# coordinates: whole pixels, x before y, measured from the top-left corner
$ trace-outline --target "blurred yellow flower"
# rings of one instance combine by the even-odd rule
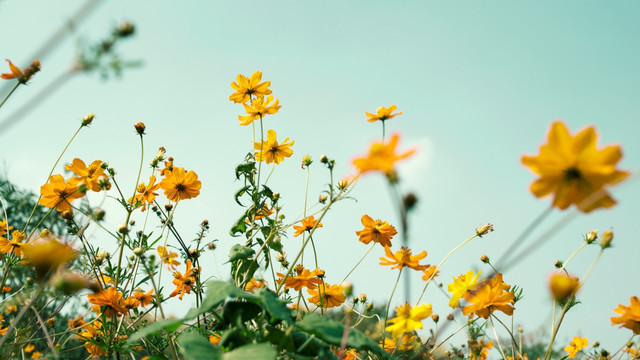
[[[339,306],[346,301],[346,297],[343,290],[343,287],[340,285],[330,285],[326,283],[319,285],[314,289],[308,289],[308,293],[312,296],[308,298],[308,301],[326,309]]]
[[[406,303],[403,305],[396,307],[396,315],[397,316],[387,321],[392,325],[387,326],[384,330],[391,332],[393,339],[399,339],[402,334],[423,328],[422,321],[423,320],[432,314],[432,308],[431,304],[423,304],[419,306],[413,307],[410,304]]]
[[[465,300],[471,304],[462,309],[463,315],[467,315],[474,313],[478,316],[486,319],[496,310],[501,311],[508,315],[512,315],[515,308],[510,304],[515,300],[515,295],[511,292],[509,292],[510,286],[503,282],[502,274],[498,273],[492,278],[479,283],[475,290],[464,294]]]
[[[51,275],[61,266],[71,261],[76,255],[76,251],[71,247],[53,238],[43,239],[26,244],[22,248],[23,254],[29,265],[33,266],[36,270],[39,280],[44,279],[47,275]]]
[[[392,114],[392,112],[396,110],[396,105],[392,105],[388,108],[382,107],[377,108],[377,114],[373,114],[368,112],[365,112],[367,118],[368,116],[367,121],[372,122],[379,121],[377,120],[384,121],[390,119],[402,114],[402,111]]]
[[[129,311],[121,304],[123,295],[122,292],[117,291],[114,287],[109,287],[95,294],[88,294],[88,301],[93,305],[92,310],[99,314],[104,313],[107,318],[117,315],[125,314]]]
[[[448,292],[452,293],[449,303],[448,303],[450,307],[455,308],[459,305],[459,300],[468,292],[474,289],[478,283],[478,279],[481,272],[480,270],[474,277],[474,271],[470,270],[465,274],[462,274],[452,280],[454,282],[448,285]]]
[[[620,146],[614,145],[600,149],[596,149],[597,133],[593,127],[589,127],[572,136],[564,123],[558,121],[553,123],[548,135],[548,142],[540,147],[540,153],[536,156],[523,156],[521,162],[541,177],[531,184],[530,189],[533,194],[539,198],[554,194],[552,206],[565,209],[574,203],[582,212],[589,212],[600,207],[609,208],[617,203],[605,190],[606,186],[615,184],[624,180],[629,176],[629,172],[617,170],[616,165],[622,156]]]
[[[153,294],[153,288],[146,293],[142,291],[134,291],[133,295],[140,303],[140,307],[144,307],[151,304],[153,301],[155,297]]]
[[[12,227],[14,226],[8,226],[6,219],[2,219],[1,221],[0,219],[0,236],[5,235],[14,228]]]
[[[581,350],[587,346],[588,346],[588,339],[585,337],[581,338],[577,336],[575,336],[568,346],[563,349],[568,352],[568,358],[574,358],[580,350]]]
[[[187,172],[181,167],[174,167],[172,171],[165,171],[165,178],[158,184],[164,191],[167,198],[172,201],[178,201],[193,198],[199,195],[201,187],[201,183],[198,179],[197,174],[191,170]]]
[[[285,159],[283,158],[292,156],[293,152],[290,148],[294,143],[294,141],[288,142],[290,138],[286,138],[280,145],[276,138],[276,132],[271,129],[267,131],[267,140],[262,142],[254,142],[254,149],[259,151],[254,152],[256,161],[265,161],[269,164],[274,162],[278,164]]]
[[[630,306],[625,306],[619,303],[618,307],[613,311],[621,315],[620,316],[612,317],[611,318],[612,325],[620,324],[620,328],[624,327],[632,330],[635,335],[640,334],[640,300],[637,296],[630,297]]]
[[[394,133],[388,143],[380,142],[373,143],[369,149],[369,153],[364,157],[353,159],[353,163],[361,174],[372,171],[379,171],[388,175],[392,173],[394,170],[395,163],[408,157],[416,153],[413,149],[403,153],[396,153],[396,149],[399,139],[399,135]]]
[[[252,278],[246,285],[245,290],[250,292],[254,292],[255,289],[261,288],[266,286],[265,282],[263,281],[259,281],[252,277]]]
[[[379,219],[374,221],[369,215],[362,215],[361,222],[365,229],[355,232],[359,237],[359,241],[368,244],[372,241],[386,247],[391,247],[392,245],[390,240],[398,233],[394,226],[390,225],[388,222],[380,220]]]
[[[174,252],[171,252],[166,248],[162,246],[158,246],[157,251],[163,262],[167,267],[170,270],[175,270],[176,266],[181,264],[180,263],[180,262],[175,259],[178,257],[178,254]]]
[[[483,360],[487,359],[489,351],[494,345],[493,341],[485,342],[483,338],[478,340],[468,340],[467,342],[469,349],[469,360]]]
[[[417,344],[416,340],[416,336],[405,333],[400,338],[398,343],[392,338],[385,338],[384,343],[384,350],[389,353],[392,353],[394,350],[405,351],[413,349]],[[382,346],[383,341],[380,339],[380,346]]]
[[[251,124],[255,120],[263,117],[268,114],[275,114],[281,107],[277,98],[273,101],[274,99],[272,95],[268,95],[265,101],[264,96],[258,96],[254,99],[252,99],[250,104],[243,104],[247,115],[245,116],[238,115],[238,119],[240,120],[240,125],[245,126]]]
[[[578,277],[574,277],[563,273],[557,273],[551,276],[549,283],[550,290],[555,300],[559,302],[567,301],[570,297],[576,293],[580,287],[580,283]]]
[[[229,100],[238,103],[244,103],[250,99],[252,95],[260,96],[264,95],[268,95],[272,93],[268,88],[270,85],[270,81],[260,83],[263,74],[259,71],[256,71],[248,78],[240,73],[237,77],[236,82],[232,82],[231,86],[236,92],[230,95]]]
[[[387,258],[383,257],[380,257],[380,265],[386,266],[389,265],[394,265],[390,268],[392,269],[396,268],[401,269],[404,267],[408,267],[412,269],[420,271],[427,269],[430,265],[420,265],[419,261],[427,256],[427,252],[423,251],[416,255],[412,255],[412,251],[406,247],[402,247],[399,251],[394,254],[389,247],[384,247]]]

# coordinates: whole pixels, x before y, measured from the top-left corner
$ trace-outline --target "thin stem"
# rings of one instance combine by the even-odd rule
[[[459,328],[442,341],[435,347],[431,350],[433,354],[433,352],[436,352],[434,351],[445,343],[456,334],[462,330],[469,325],[476,321],[478,318],[466,323]]]
[[[375,241],[370,248],[367,251],[355,265],[344,278],[341,282],[342,283],[347,280],[347,279],[365,258],[373,249],[375,246]]]
[[[0,109],[8,99],[19,86],[21,83],[18,81],[16,84],[4,99],[0,104]]]
[[[384,348],[386,337],[384,334],[385,329],[387,321],[388,321],[388,315],[392,299],[396,289],[401,277],[402,272],[403,272],[404,267],[405,266],[401,267],[397,278],[392,291],[389,298],[387,306],[386,305],[384,324],[383,322],[382,331],[382,346],[383,350]]]
[[[568,259],[564,262],[562,266],[558,271],[559,272],[560,272],[565,269],[567,265],[572,259],[576,255],[585,247],[589,244],[585,241],[581,246],[576,249]]]
[[[604,248],[601,248],[601,249],[596,257],[588,270],[584,276],[581,282],[583,284],[586,282],[587,278],[588,278],[595,267],[596,264],[599,260],[604,250]]]
[[[149,274],[149,279],[151,280],[152,284],[156,297],[157,308],[158,308],[164,320],[166,318],[161,304],[161,296],[159,292],[155,281],[153,277],[153,273],[149,270],[144,262],[143,263],[146,270]],[[166,334],[174,360],[178,360],[177,352],[172,338],[168,332]]]
[[[503,359],[505,359],[507,358],[503,350],[500,342],[497,333],[493,320],[493,316],[490,316],[490,320],[492,329],[495,337],[496,338],[496,342],[499,350],[502,355]]]
[[[265,186],[268,182],[275,169],[275,167],[276,163],[274,162],[271,170],[264,183]]]
[[[384,120],[380,121],[382,122],[382,141],[384,144],[386,129],[386,121]]]

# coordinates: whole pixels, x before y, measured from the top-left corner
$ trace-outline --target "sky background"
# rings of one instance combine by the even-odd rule
[[[366,152],[370,143],[380,138],[380,123],[368,124],[364,112],[395,103],[404,114],[387,122],[387,131],[403,134],[399,149],[417,148],[419,153],[399,167],[403,190],[415,192],[420,202],[411,217],[410,245],[414,252],[428,251],[427,263],[436,264],[454,247],[474,233],[478,224],[492,222],[496,231],[465,246],[441,268],[445,290],[451,278],[472,269],[490,270],[478,260],[483,253],[496,260],[530,222],[549,207],[550,199],[537,199],[527,190],[535,176],[519,163],[521,155],[537,153],[553,120],[562,119],[573,133],[587,126],[597,127],[600,145],[620,144],[625,155],[618,167],[634,171],[640,167],[639,117],[640,5],[637,1],[494,1],[465,3],[434,1],[278,1],[274,2],[194,1],[179,6],[175,1],[105,1],[79,23],[42,63],[42,70],[26,87],[22,85],[0,111],[0,122],[26,103],[35,108],[16,125],[0,130],[2,171],[18,186],[38,192],[57,156],[86,113],[98,115],[91,127],[83,130],[61,161],[103,159],[117,170],[119,182],[132,192],[140,156],[139,143],[132,125],[140,121],[146,123],[145,165],[159,146],[165,146],[177,165],[196,171],[203,184],[200,197],[181,203],[176,222],[183,236],[195,233],[202,218],[213,224],[209,239],[220,239],[215,255],[222,272],[229,247],[242,240],[228,236],[230,225],[243,213],[231,196],[242,185],[234,180],[234,168],[251,148],[251,127],[238,126],[237,114],[243,114],[243,106],[229,102],[230,84],[239,75],[261,70],[283,109],[265,119],[265,127],[294,140],[294,155],[278,166],[268,184],[282,195],[283,212],[292,220],[302,212],[305,178],[299,159],[307,153],[317,160],[322,153],[337,161],[336,176],[352,173],[351,159]],[[590,229],[615,230],[614,248],[607,250],[578,296],[583,303],[568,312],[556,343],[564,347],[574,335],[586,336],[614,351],[628,340],[631,331],[612,327],[609,319],[618,303],[628,305],[630,296],[639,295],[638,274],[640,191],[637,181],[629,181],[611,191],[620,204],[610,210],[601,210],[566,221],[567,212],[554,211],[528,239],[528,245],[556,223],[566,225],[505,273],[505,282],[523,287],[525,297],[517,306],[514,323],[523,325],[526,334],[548,333],[552,305],[546,285],[556,259],[567,259]],[[361,178],[352,194],[356,200],[337,203],[314,236],[321,266],[326,269],[328,283],[339,282],[368,248],[356,240],[363,213],[399,225],[384,178],[376,174]],[[57,28],[66,24],[83,1],[0,0],[0,58],[9,58],[22,68]],[[128,20],[136,25],[136,36],[117,45],[121,59],[142,61],[142,67],[125,70],[122,77],[104,81],[96,74],[77,74],[44,101],[33,104],[32,97],[73,65],[79,39],[92,43],[105,37],[115,24]],[[350,278],[357,293],[367,293],[376,304],[384,303],[398,274],[377,264],[383,248],[376,248]],[[599,251],[595,245],[584,250],[569,266],[569,272],[582,277]],[[311,166],[310,203],[315,200],[329,179],[318,161]],[[431,286],[425,299],[443,319],[450,310],[441,292]],[[125,217],[107,198],[107,221],[115,228]],[[282,239],[291,257],[299,250],[300,238]],[[210,252],[203,263],[205,274],[216,276]],[[187,297],[182,303],[174,302],[173,309],[177,315],[194,302]],[[423,284],[419,274],[413,274],[413,302]],[[393,305],[402,304],[401,296],[396,296]]]

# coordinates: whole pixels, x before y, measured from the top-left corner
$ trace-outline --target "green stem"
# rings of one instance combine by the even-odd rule
[[[373,249],[375,246],[375,241],[370,248],[367,251],[355,265],[344,278],[341,283],[345,283],[344,282],[353,272],[365,258]]]
[[[560,272],[565,269],[567,265],[572,259],[576,255],[585,247],[589,244],[586,242],[584,242],[581,246],[576,249],[568,259],[564,262],[562,266],[558,271],[559,272]]]
[[[500,342],[497,333],[493,320],[493,316],[490,316],[490,320],[492,329],[495,337],[496,338],[496,342],[498,346],[498,348],[501,354],[503,359],[507,359]]]
[[[19,86],[22,83],[18,82],[16,84],[4,99],[0,104],[0,109],[8,99]]]
[[[386,129],[386,122],[384,120],[380,121],[382,122],[382,141],[384,144]]]
[[[385,317],[384,322],[382,328],[382,339],[383,337],[382,346],[383,350],[384,348],[386,337],[384,334],[386,326],[386,324],[388,320],[388,316],[391,303],[394,294],[401,277],[402,272],[404,268],[405,267],[401,267],[397,278],[392,291],[386,307],[385,313]]]

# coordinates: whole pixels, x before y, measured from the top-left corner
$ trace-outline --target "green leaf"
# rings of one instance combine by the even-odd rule
[[[254,255],[255,251],[249,247],[243,246],[239,244],[236,244],[232,246],[232,247],[229,254],[229,259],[227,262],[231,263],[237,260],[242,259],[247,259]]]
[[[172,332],[176,330],[182,325],[183,321],[182,319],[165,319],[153,323],[130,336],[127,343],[133,343],[140,339],[157,332],[164,330],[168,332]]]
[[[199,315],[209,311],[213,308],[219,305],[225,301],[227,297],[232,297],[248,299],[256,299],[256,296],[238,288],[229,283],[221,281],[211,281],[206,283],[206,295],[200,307],[192,309],[185,315],[184,320],[190,320],[195,318]]]
[[[250,178],[252,174],[255,170],[255,162],[248,162],[241,164],[237,165],[235,171],[236,179],[240,179],[240,174],[244,174]]]
[[[257,294],[260,298],[262,300],[262,304],[269,314],[275,318],[284,321],[293,321],[292,311],[271,291],[265,288],[262,288],[258,290]]]
[[[230,230],[230,235],[235,237],[238,233],[242,234],[246,232],[247,228],[247,225],[245,221],[246,217],[246,213],[245,215],[241,216],[237,221],[232,227]]]
[[[229,301],[225,303],[223,311],[223,318],[228,322],[232,324],[236,324],[248,321],[252,319],[257,317],[262,311],[262,307],[257,304],[252,302],[240,301]]]
[[[232,351],[224,354],[223,357],[224,360],[275,360],[277,356],[277,352],[276,351],[271,344],[265,343],[260,343],[258,344],[252,344],[243,346]]]
[[[183,334],[179,337],[178,342],[181,348],[181,351],[187,360],[222,360],[223,356],[220,350],[216,348],[203,336],[195,331],[191,331]]]
[[[249,186],[245,186],[237,191],[234,195],[234,198],[237,204],[244,207],[244,206],[239,200],[239,199],[245,192],[249,190]]]

